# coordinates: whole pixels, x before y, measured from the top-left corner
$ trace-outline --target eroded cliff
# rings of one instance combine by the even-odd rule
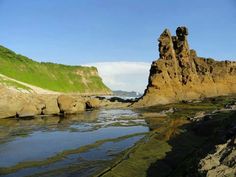
[[[198,57],[195,50],[190,50],[187,39],[188,33],[188,29],[185,27],[178,27],[176,31],[176,36],[172,36],[168,29],[164,30],[159,39],[159,48],[160,58],[152,63],[149,78],[149,82],[144,94],[135,105],[138,106],[149,106],[157,104],[164,104],[187,100],[198,99],[204,97],[212,97],[236,93],[236,62],[230,61],[216,61],[210,58],[206,58]]]
[[[37,93],[40,93],[49,91],[66,93],[87,94],[87,95],[110,94],[112,93],[110,89],[104,84],[101,78],[98,73],[97,68],[93,67],[81,66],[73,66],[53,63],[47,62],[37,62],[27,57],[18,54],[0,45],[0,85],[11,86],[11,87],[22,88],[29,91],[30,89]],[[36,88],[38,89],[32,89],[31,85]]]

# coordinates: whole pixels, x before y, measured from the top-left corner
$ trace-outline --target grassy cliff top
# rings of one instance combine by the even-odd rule
[[[72,93],[89,93],[93,94],[106,93],[110,93],[110,89],[104,84],[99,76],[96,67],[72,66],[52,63],[46,62],[37,62],[24,56],[18,54],[0,45],[0,74],[4,75],[25,83],[40,87],[44,89],[60,92]]]

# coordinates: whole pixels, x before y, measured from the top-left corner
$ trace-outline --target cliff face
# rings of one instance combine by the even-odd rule
[[[194,50],[190,50],[187,39],[188,31],[187,27],[178,27],[176,31],[176,36],[172,36],[167,28],[161,35],[159,39],[159,48],[160,58],[152,63],[150,72],[148,85],[143,96],[135,105],[142,106],[148,106],[158,104],[164,104],[186,100],[196,99],[204,97],[212,97],[236,93],[236,62],[228,61],[217,61],[207,58],[198,57]]]
[[[18,81],[51,91],[69,93],[94,94],[108,94],[112,93],[110,89],[104,84],[95,67],[76,66],[72,66],[52,63],[40,63],[32,60],[24,56],[18,54],[0,45],[0,74],[1,74],[17,81]],[[0,85],[6,85],[6,81],[0,78]],[[19,84],[13,84],[19,86]],[[11,86],[13,83],[11,81]]]

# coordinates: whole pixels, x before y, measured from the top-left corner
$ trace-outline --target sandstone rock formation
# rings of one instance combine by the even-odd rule
[[[70,96],[66,95],[60,95],[57,99],[58,104],[60,111],[60,113],[65,114],[74,114],[79,112],[83,112],[85,109],[85,103],[83,103]]]
[[[198,57],[195,50],[190,50],[187,39],[188,31],[187,27],[178,27],[176,31],[176,36],[172,36],[167,28],[159,37],[159,48],[160,58],[152,63],[150,72],[148,85],[142,98],[135,103],[134,106],[149,106],[157,104],[164,104],[187,100],[198,99],[204,97],[212,97],[236,93],[236,62],[230,61],[216,61],[210,58],[206,58]]]
[[[83,96],[76,94],[68,94],[64,95],[54,94],[46,94],[24,93],[20,92],[22,91],[17,91],[0,85],[0,92],[1,96],[0,101],[0,119],[3,118],[16,117],[20,118],[27,117],[34,117],[40,115],[64,115],[81,113],[87,109],[92,109],[101,107],[112,108],[116,108],[127,107],[131,104],[127,103],[112,102],[107,99],[100,99],[95,97],[89,96]]]
[[[58,107],[57,100],[58,95],[47,95],[29,94],[18,92],[15,91],[4,87],[0,87],[1,98],[0,101],[0,118],[13,117],[31,117],[37,115],[48,115],[59,114],[60,111]]]
[[[58,95],[40,95],[40,103],[37,105],[41,106],[45,104],[45,107],[42,107],[41,110],[41,114],[44,115],[54,115],[59,113],[60,111],[58,106],[57,99]]]
[[[89,99],[86,103],[86,109],[88,109],[99,108],[101,105],[101,101],[97,98],[93,98]]]
[[[23,105],[22,109],[17,112],[16,115],[16,116],[21,117],[32,117],[36,115],[40,115],[41,113],[34,104],[29,102],[28,104]]]

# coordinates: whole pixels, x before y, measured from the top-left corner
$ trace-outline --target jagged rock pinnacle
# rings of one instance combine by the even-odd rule
[[[164,104],[186,100],[196,99],[204,97],[211,97],[236,93],[236,62],[226,61],[214,61],[216,60],[198,57],[196,51],[189,48],[187,36],[189,35],[187,27],[178,27],[176,31],[176,36],[172,36],[169,30],[165,29],[158,39],[159,43],[159,52],[160,58],[152,63],[149,78],[149,82],[144,94],[144,96],[133,106],[148,106],[158,104]]]

